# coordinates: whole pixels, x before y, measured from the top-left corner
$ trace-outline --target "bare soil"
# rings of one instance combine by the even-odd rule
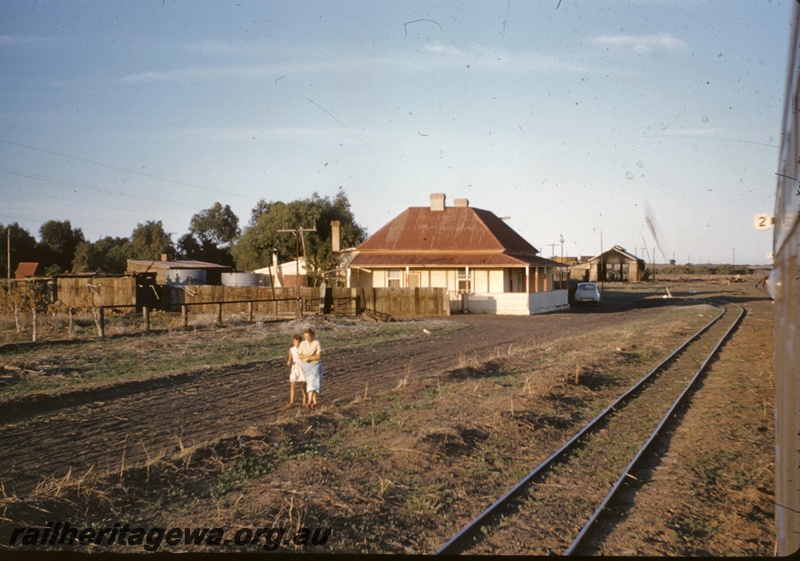
[[[731,285],[696,281],[669,284],[673,299],[662,299],[664,285],[607,285],[603,305],[534,317],[452,316],[453,329],[426,334],[426,321],[414,322],[420,337],[369,345],[354,344],[324,353],[322,407],[315,411],[286,408],[288,370],[283,360],[254,361],[58,395],[26,396],[5,401],[0,414],[3,454],[0,458],[0,547],[7,546],[12,528],[62,520],[94,526],[119,522],[155,527],[238,527],[331,528],[330,540],[316,547],[281,544],[279,551],[390,553],[431,553],[697,329],[715,313],[704,297],[737,299],[749,310],[746,319],[713,366],[644,486],[630,496],[642,509],[624,520],[595,551],[602,554],[771,555],[773,551],[771,300],[747,283]],[[261,546],[218,546],[162,546],[173,551],[259,551]],[[323,318],[305,318],[301,325],[313,325],[325,350],[325,333],[337,326]],[[141,337],[156,353],[160,335]],[[129,553],[142,551],[130,546],[113,546]],[[208,334],[210,346],[223,330]]]

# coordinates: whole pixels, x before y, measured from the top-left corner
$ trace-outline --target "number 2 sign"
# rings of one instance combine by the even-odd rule
[[[773,223],[773,218],[769,214],[763,213],[756,213],[754,219],[754,228],[757,230],[767,230],[771,228]]]

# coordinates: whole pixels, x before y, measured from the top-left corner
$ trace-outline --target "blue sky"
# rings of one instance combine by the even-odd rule
[[[346,191],[357,221],[373,233],[407,207],[429,205],[429,193],[440,192],[509,218],[509,224],[548,257],[563,236],[566,255],[593,255],[614,243],[640,254],[656,245],[644,218],[653,221],[660,248],[657,261],[761,263],[769,263],[771,233],[753,230],[753,213],[773,211],[792,0],[555,0],[479,2],[333,1],[307,2],[139,0],[96,2],[5,0],[0,33],[0,224],[17,222],[34,235],[47,219],[69,220],[93,241],[105,236],[129,236],[137,223],[160,219],[175,240],[187,231],[192,215],[218,202],[231,205],[244,227],[258,199],[286,201]]]

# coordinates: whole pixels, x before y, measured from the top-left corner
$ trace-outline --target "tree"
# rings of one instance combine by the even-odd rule
[[[187,258],[227,265],[233,265],[233,258],[230,251],[232,243],[240,235],[239,220],[229,205],[222,206],[218,201],[212,207],[194,215],[191,220],[189,233],[179,239],[178,246],[183,256]]]
[[[251,223],[233,247],[232,251],[238,270],[251,270],[271,265],[273,249],[277,250],[280,261],[295,260],[296,252],[295,237],[290,233],[278,232],[283,229],[314,228],[317,232],[305,234],[303,239],[308,270],[313,284],[321,282],[326,272],[336,268],[336,260],[331,250],[331,220],[340,220],[341,247],[352,247],[365,239],[365,230],[355,222],[346,194],[341,188],[334,199],[322,198],[315,192],[310,199],[295,200],[288,203],[259,201],[251,216]],[[302,245],[299,254],[303,255]]]
[[[152,260],[159,260],[162,254],[174,254],[175,249],[172,243],[171,236],[165,232],[161,221],[148,221],[143,224],[137,224],[137,226],[133,231],[131,238],[131,243],[128,254],[129,258],[133,259]]]
[[[127,267],[127,256],[132,242],[126,238],[108,236],[99,240],[95,243],[83,242],[78,245],[72,267],[73,272],[96,272],[118,274],[124,273]]]
[[[73,229],[69,220],[63,221],[49,220],[41,226],[39,232],[40,236],[39,251],[41,264],[47,275],[57,274],[69,271],[73,261],[78,244],[85,240],[82,231],[78,228]]]
[[[270,207],[271,203],[266,202],[263,198],[258,201],[256,205],[251,211],[250,226],[255,225],[261,215],[269,212]]]
[[[10,274],[13,277],[15,271],[20,262],[34,262],[39,261],[36,239],[26,230],[16,223],[5,226],[0,223],[0,243],[2,246],[0,249],[0,276],[6,278],[9,272],[8,261],[8,238],[10,233],[11,243],[11,261]]]

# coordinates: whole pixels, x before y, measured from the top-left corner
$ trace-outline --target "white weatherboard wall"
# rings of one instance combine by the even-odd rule
[[[529,294],[530,298],[530,306],[531,314],[543,313],[559,309],[568,307],[568,290],[555,290],[557,291],[535,293]]]
[[[456,312],[462,311],[462,305],[469,313],[482,313],[502,315],[526,315],[550,312],[568,306],[568,294],[566,290],[537,293],[507,293],[455,295],[456,299],[451,299],[451,311]]]

